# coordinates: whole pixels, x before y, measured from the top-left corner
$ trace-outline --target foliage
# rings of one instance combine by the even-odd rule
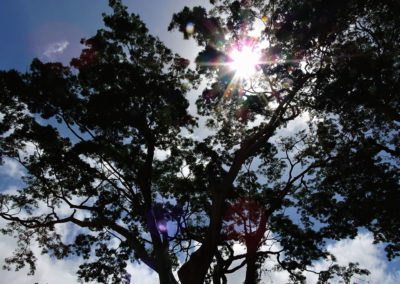
[[[25,186],[15,193],[1,195],[1,217],[10,223],[3,233],[16,235],[19,239],[17,252],[5,262],[21,268],[27,263],[34,272],[34,256],[28,247],[32,240],[38,242],[44,252],[62,258],[75,254],[86,260],[77,273],[84,281],[95,280],[101,283],[121,283],[126,279],[126,262],[141,261],[157,272],[161,283],[177,283],[172,271],[177,268],[180,283],[226,282],[226,275],[246,266],[246,283],[258,283],[266,259],[276,261],[276,269],[288,271],[293,282],[304,283],[304,272],[319,274],[319,283],[326,283],[336,275],[349,284],[354,275],[368,275],[367,271],[350,262],[347,268],[333,263],[327,271],[313,271],[313,264],[321,259],[336,260],[326,249],[326,241],[354,238],[360,229],[371,230],[377,243],[384,243],[389,260],[400,254],[400,221],[396,208],[400,200],[399,95],[400,57],[399,4],[395,1],[259,1],[211,1],[214,7],[209,11],[202,7],[186,8],[173,16],[169,29],[177,28],[185,38],[193,37],[203,49],[197,57],[195,72],[188,69],[188,61],[174,54],[157,39],[150,35],[138,16],[129,14],[120,1],[109,0],[114,14],[104,15],[105,29],[100,29],[94,37],[83,41],[87,47],[78,58],[72,60],[70,67],[33,60],[30,71],[22,74],[14,70],[0,72],[1,95],[0,154],[2,159],[15,159],[26,169]],[[239,77],[231,67],[230,50],[235,47],[261,45],[262,60],[254,77]],[[196,87],[200,79],[208,81],[208,86],[197,99],[198,114],[204,118],[211,134],[201,140],[192,134],[199,131],[196,118],[187,112],[187,81]],[[57,230],[59,224],[72,224],[81,228],[73,240],[64,239]],[[296,132],[288,131],[288,124],[306,119],[306,127]],[[246,246],[246,253],[236,255],[233,246],[236,241]],[[260,35],[256,39],[249,34],[261,25]],[[189,22],[195,29],[186,29]]]

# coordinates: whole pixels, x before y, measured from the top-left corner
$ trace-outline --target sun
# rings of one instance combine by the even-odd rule
[[[239,77],[246,78],[251,77],[256,71],[256,65],[260,64],[260,60],[261,56],[259,51],[255,50],[252,46],[245,45],[240,48],[233,48],[228,54],[232,61],[231,61],[230,65],[231,69],[236,71],[236,73]]]

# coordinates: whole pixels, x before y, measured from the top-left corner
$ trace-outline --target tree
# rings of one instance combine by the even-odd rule
[[[389,259],[398,255],[398,229],[399,219],[395,212],[396,204],[399,200],[398,142],[399,130],[397,106],[399,102],[398,85],[399,81],[398,24],[396,14],[399,10],[399,4],[392,0],[378,8],[375,1],[345,1],[341,2],[313,1],[212,1],[219,3],[209,15],[202,8],[184,9],[173,18],[170,28],[177,28],[188,36],[184,28],[187,21],[193,22],[195,27],[199,27],[193,36],[204,49],[198,56],[199,72],[218,80],[226,71],[217,64],[204,64],[203,57],[218,63],[221,50],[252,40],[248,35],[256,20],[264,22],[263,31],[259,40],[269,43],[263,51],[262,78],[253,78],[253,82],[243,86],[248,99],[252,93],[266,102],[266,107],[251,109],[253,114],[267,123],[253,128],[241,139],[234,141],[238,147],[226,179],[232,174],[239,184],[241,176],[240,167],[255,156],[262,159],[263,152],[274,153],[270,144],[274,133],[302,113],[308,112],[314,119],[309,121],[310,129],[293,137],[283,139],[282,150],[287,163],[277,170],[280,174],[288,167],[287,183],[278,183],[280,176],[273,176],[264,186],[255,183],[256,171],[250,171],[258,191],[252,192],[251,197],[261,195],[270,230],[279,237],[286,259],[278,263],[296,278],[302,279],[295,271],[302,271],[315,259],[326,256],[320,246],[325,238],[338,239],[355,236],[359,227],[364,227],[373,232],[377,242],[385,241]],[[181,279],[197,273],[202,276],[208,264],[203,262],[205,258],[211,259],[215,245],[210,239],[217,238],[222,214],[215,213],[215,227],[209,233],[209,239],[179,271]],[[213,84],[212,90],[215,100],[197,101],[204,115],[211,113],[230,85]],[[232,116],[226,115],[210,121],[210,125],[217,125],[220,134],[232,133]],[[284,212],[284,208],[298,209],[302,222],[293,223]],[[213,204],[216,209],[234,190],[227,185],[222,191],[220,199],[215,197]],[[225,99],[226,112],[232,112],[232,106],[241,108],[240,93],[232,96],[233,103]],[[233,149],[232,140],[221,136],[216,139],[223,149]],[[270,160],[264,160],[257,167],[268,167],[274,164]],[[230,30],[230,37],[223,36]],[[320,224],[315,231],[315,223]],[[226,185],[231,184],[233,177]]]
[[[399,6],[397,2],[355,1],[211,1],[215,8],[208,12],[202,7],[186,8],[174,15],[169,29],[178,28],[186,38],[192,36],[204,50],[198,54],[196,73],[187,69],[188,61],[174,54],[150,34],[137,16],[129,15],[120,1],[109,0],[114,14],[103,16],[107,29],[100,29],[95,36],[83,41],[87,47],[78,58],[71,61],[71,67],[34,60],[28,73],[21,74],[14,70],[1,72],[1,157],[16,159],[26,170],[25,187],[12,194],[1,194],[1,217],[10,222],[2,233],[18,235],[19,248],[6,264],[16,264],[17,270],[28,263],[33,273],[35,257],[28,248],[33,237],[46,252],[60,258],[75,254],[88,260],[77,273],[81,279],[117,283],[124,281],[127,261],[141,261],[158,273],[161,283],[177,283],[172,271],[177,268],[180,283],[226,282],[226,275],[246,266],[246,283],[258,283],[264,260],[274,257],[278,268],[289,272],[294,282],[304,282],[304,271],[318,273],[320,283],[327,283],[335,274],[349,283],[353,275],[369,273],[351,262],[347,268],[333,264],[327,271],[313,271],[313,262],[322,259],[336,259],[326,251],[326,239],[354,238],[361,227],[373,232],[376,242],[384,242],[389,259],[399,256],[400,219],[395,209],[400,200],[399,171],[399,93]],[[196,118],[187,113],[188,103],[184,97],[189,82],[196,86],[201,78],[210,82],[197,101],[198,113],[213,132],[201,141],[189,135],[197,128]],[[57,225],[70,223],[83,228],[72,243],[65,243],[56,229]],[[308,113],[308,128],[276,137],[288,124]],[[260,44],[261,60],[254,63],[259,70],[249,77],[247,63]],[[232,245],[238,242],[245,245],[247,252],[236,256]],[[257,22],[263,26],[260,38],[251,37],[250,33]],[[164,160],[156,155],[157,151],[166,151],[168,156]],[[24,153],[27,144],[35,146],[35,152]],[[234,55],[248,52],[245,61]],[[96,259],[90,262],[95,251]]]

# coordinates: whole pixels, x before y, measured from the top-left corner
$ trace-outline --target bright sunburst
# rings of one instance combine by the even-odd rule
[[[256,71],[256,67],[260,62],[260,58],[261,56],[259,52],[249,45],[245,45],[240,48],[234,48],[229,52],[229,56],[232,60],[230,67],[235,70],[237,75],[242,78],[247,78],[252,76]]]

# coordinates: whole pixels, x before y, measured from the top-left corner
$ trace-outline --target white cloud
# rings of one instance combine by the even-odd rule
[[[157,160],[163,161],[168,158],[171,154],[171,152],[168,148],[168,150],[164,150],[156,149],[154,155]]]
[[[360,267],[370,270],[370,276],[362,276],[357,278],[353,277],[352,281],[359,283],[380,284],[396,284],[400,278],[400,267],[395,271],[390,270],[381,247],[373,244],[373,236],[369,233],[360,233],[354,240],[348,239],[339,241],[327,246],[328,251],[335,255],[339,265],[347,265],[351,262],[358,262]],[[275,283],[288,283],[289,275],[286,271],[272,271],[272,269],[277,262],[273,259],[267,261],[262,265],[265,271],[262,275],[261,282],[266,284]],[[241,284],[244,282],[246,270],[245,267],[232,274],[227,275],[228,283],[237,284]],[[331,263],[327,261],[320,261],[315,264],[314,270],[318,271],[327,269]],[[307,284],[315,284],[318,278],[315,274],[307,273]],[[234,247],[235,254],[240,254],[245,252],[245,247],[236,244]],[[336,284],[340,284],[339,279],[334,279],[329,283]],[[276,244],[273,250],[279,249],[279,246]],[[233,267],[241,262],[234,262],[232,266]]]
[[[273,271],[274,265],[275,267],[276,261],[274,257],[273,259],[269,259],[263,263],[263,268],[264,272],[262,273],[261,280],[261,284],[278,283],[287,283],[289,279],[289,274],[285,271]],[[241,284],[245,281],[246,267],[244,267],[231,274],[227,274],[227,279],[229,284]],[[262,247],[262,250],[268,250],[277,251],[281,249],[278,243],[274,242],[274,243],[271,242],[266,245]],[[233,248],[235,252],[235,255],[244,253],[247,251],[243,245],[235,244]],[[235,261],[230,268],[237,266],[242,261]]]
[[[23,269],[17,272],[11,271],[0,270],[0,283],[8,283],[29,284],[37,282],[38,283],[55,283],[60,284],[77,283],[75,272],[79,264],[77,261],[59,261],[52,259],[46,255],[41,255],[39,249],[36,247],[34,251],[38,259],[37,263],[37,273],[33,276],[27,276],[28,269]],[[14,238],[7,236],[0,235],[0,248],[1,254],[0,265],[4,264],[4,258],[12,255],[12,252],[16,246],[16,241]],[[0,219],[0,227],[5,227],[5,221]]]
[[[393,284],[397,283],[400,276],[400,267],[394,272],[390,272],[388,269],[388,264],[385,260],[385,255],[379,246],[373,244],[373,237],[371,233],[359,233],[355,239],[348,239],[337,242],[328,246],[327,248],[329,252],[336,256],[339,265],[348,265],[349,262],[358,262],[361,269],[364,268],[369,270],[371,274],[368,276],[359,277],[362,279],[371,284]],[[317,263],[316,268],[319,269],[325,269],[330,265],[327,261]],[[317,278],[313,275],[309,275],[308,280],[309,283],[315,283]],[[331,283],[339,283],[338,281]]]
[[[18,189],[19,188],[15,186],[11,186],[9,187],[0,193],[10,195],[17,194]]]
[[[337,260],[340,265],[346,265],[350,262],[359,262],[361,268],[365,268],[371,271],[371,275],[362,278],[365,282],[354,279],[351,280],[362,283],[377,284],[396,284],[400,276],[400,269],[393,272],[389,271],[388,265],[380,248],[372,243],[374,239],[370,233],[361,233],[353,240],[344,240],[328,245],[328,250],[336,256]],[[78,283],[76,273],[78,267],[83,261],[75,258],[64,260],[55,260],[46,255],[41,255],[39,248],[35,247],[34,252],[38,258],[37,265],[37,273],[33,276],[27,276],[27,270],[25,269],[18,272],[0,270],[0,277],[2,283],[42,283],[73,284]],[[131,275],[131,283],[155,284],[159,282],[157,274],[145,265],[136,263],[127,265],[127,270]],[[272,259],[264,263],[264,268],[270,271],[262,274],[262,278],[260,283],[268,284],[273,283],[288,283],[288,272],[271,271],[275,263]],[[15,245],[15,239],[5,236],[0,235],[0,250],[2,253],[2,257],[10,256]],[[245,267],[232,274],[227,275],[228,283],[233,284],[242,284],[245,277]],[[325,269],[330,263],[322,261],[316,264],[315,269]],[[312,274],[307,274],[307,283],[316,283],[317,277]],[[236,244],[234,248],[236,254],[245,253],[244,247]],[[340,280],[335,280],[330,283],[338,284]],[[4,221],[0,220],[0,227],[4,226]],[[280,248],[276,244],[273,249]]]
[[[44,52],[43,51],[43,56],[44,56],[48,59],[53,60],[58,54],[62,54],[69,44],[69,42],[65,40],[63,41],[61,41],[48,44]]]
[[[31,141],[28,141],[24,142],[25,146],[23,150],[24,154],[27,156],[33,155],[37,150],[37,148],[34,143],[30,142]]]
[[[8,283],[27,284],[38,283],[42,284],[46,283],[51,284],[78,284],[76,272],[78,269],[79,265],[83,263],[82,259],[76,258],[72,258],[64,260],[59,260],[51,258],[47,255],[41,255],[40,250],[37,246],[33,246],[33,251],[37,259],[36,265],[37,269],[34,276],[27,276],[28,270],[25,268],[17,272],[13,270],[7,271],[0,269],[0,283]],[[159,283],[157,274],[153,272],[144,264],[128,264],[127,270],[131,275],[131,283],[149,284],[153,284]],[[4,258],[12,255],[12,252],[16,246],[16,241],[14,238],[7,236],[0,235],[0,249],[1,253],[0,262],[1,267],[4,263]],[[5,221],[0,219],[0,227],[5,227]]]
[[[155,284],[159,283],[159,281],[158,274],[153,271],[150,269],[144,264],[133,264],[135,265],[130,264],[127,268],[128,273],[132,274],[131,275],[131,284]]]
[[[5,163],[1,166],[0,167],[0,174],[8,176],[12,178],[21,178],[24,174],[22,168],[17,161],[9,159],[5,159],[4,162]]]

